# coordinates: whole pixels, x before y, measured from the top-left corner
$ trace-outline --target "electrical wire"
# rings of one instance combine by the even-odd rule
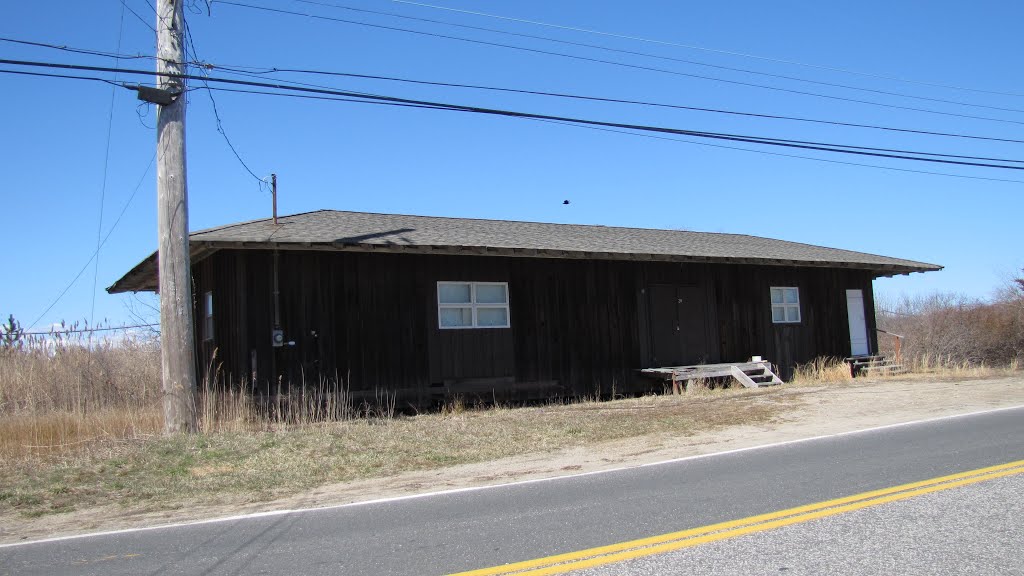
[[[254,90],[236,89],[217,87],[208,87],[203,89],[221,92],[261,95],[315,100],[319,100],[377,105],[383,105],[395,107],[437,110],[450,110],[449,108],[441,106],[406,104],[391,102],[385,102],[346,97],[317,96],[306,94],[296,94]]]
[[[337,90],[329,90],[223,78],[205,77],[208,81],[256,87],[368,99],[381,101],[432,106],[448,110],[520,118],[558,120],[574,123],[642,131],[656,132],[769,145],[858,155],[992,168],[1024,170],[1024,167],[962,161],[943,158],[930,158],[921,156],[935,156],[939,153],[913,151],[902,151],[898,154],[891,154],[876,148],[868,149],[854,149],[849,145],[799,141],[745,135],[720,133],[615,122],[610,122],[465,105],[435,102],[389,96]],[[137,70],[56,63],[0,59],[0,64],[49,67],[54,68],[111,72],[116,70],[121,73],[152,75],[152,71]],[[189,74],[158,73],[164,76],[185,79],[203,79]]]
[[[920,170],[845,161],[809,156],[797,155],[718,144],[709,143],[649,134],[644,134],[622,130],[592,126],[586,126],[558,121],[540,120],[539,121],[566,126],[647,138],[744,152],[791,158],[851,166],[946,177],[1018,184],[1024,184],[1024,180],[1005,179]]]
[[[901,168],[837,160],[808,156],[789,154],[725,145],[694,141],[614,129],[591,126],[584,126],[567,122],[548,120],[537,120],[543,122],[628,135],[717,148],[753,153],[859,167],[937,176],[1007,183],[1024,184],[1024,180],[1017,180],[976,176]],[[441,110],[447,110],[447,108],[398,104],[387,102],[379,102],[356,99],[302,94],[292,94],[251,90],[211,87],[210,90],[235,93],[289,97],[303,99],[405,107]]]
[[[932,131],[818,119],[699,107],[665,103],[563,93],[468,84],[419,80],[384,76],[305,69],[289,68],[267,68],[247,67],[252,70],[245,70],[237,67],[206,63],[209,68],[250,77],[265,77],[269,74],[280,73],[292,73],[365,79],[434,86],[471,89],[553,97],[588,101],[627,104],[730,115],[849,127],[946,137],[1024,144],[1024,140]],[[278,79],[300,85],[323,88],[332,88],[328,86]]]
[[[149,60],[155,60],[156,56],[123,54],[119,52],[108,52],[104,51],[72,47],[67,45],[61,45],[17,39],[6,37],[0,37],[0,41],[18,44],[59,50],[73,53],[96,56],[100,56],[122,60],[142,59]]]
[[[443,105],[424,102],[425,106],[416,106],[439,110],[472,112],[538,120],[549,120],[580,125],[611,127],[642,131],[658,132],[751,143],[782,146],[787,147],[907,160],[916,160],[949,164],[1020,170],[1024,170],[1024,166],[1008,166],[931,158],[836,148],[799,141],[782,141],[774,139],[761,139],[756,137],[695,131],[658,127],[608,122],[517,112]],[[231,90],[220,88],[211,88],[212,90],[233,91],[276,96],[291,96],[306,97],[302,95],[281,94],[275,92],[257,91]],[[931,154],[929,153],[908,151],[907,154]],[[1009,162],[1024,163],[1022,160],[1004,160]],[[391,104],[390,100],[376,103]],[[321,97],[316,99],[334,100],[331,98]]]
[[[119,0],[125,10],[126,9],[155,34],[157,32],[154,26],[144,19],[137,13],[127,4],[126,0]]]
[[[302,3],[312,5],[397,18],[518,37],[526,38],[629,55],[682,63],[716,69],[755,75],[830,87],[933,102],[1019,113],[1024,113],[1022,109],[1008,108],[910,94],[822,81],[755,70],[719,65],[701,61],[679,58],[644,52],[614,48],[597,44],[584,43],[537,35],[520,33],[491,28],[461,24],[447,21],[416,17],[392,12],[377,11],[315,0],[293,0]]]
[[[117,217],[100,244],[100,249],[105,244],[118,225],[149,173],[156,159],[156,153],[154,152],[145,171]],[[99,248],[90,257],[75,276],[43,312],[30,324],[26,330],[30,330],[61,300],[87,269],[99,252]]]
[[[10,332],[10,334],[15,334],[19,337],[24,336],[59,336],[67,334],[82,333],[89,333],[109,331],[117,331],[141,328],[158,327],[160,323],[149,323],[145,324],[141,324],[110,327],[94,328],[72,329],[55,329],[48,332],[37,331],[33,332],[24,331]]]
[[[249,175],[253,177],[258,183],[261,192],[263,191],[266,184],[265,180],[256,175],[242,158],[224,129],[221,117],[218,108],[216,100],[214,99],[212,91],[208,90],[209,86],[208,81],[204,79],[203,82],[207,89],[206,91],[211,103],[217,131],[219,132],[238,161]],[[185,39],[186,38],[194,60],[199,61],[198,53],[195,47],[187,20],[184,26]],[[197,66],[204,77],[209,77],[209,70],[203,66]],[[186,62],[189,60],[186,53]]]
[[[555,24],[534,20],[518,18],[424,3],[407,0],[390,0],[392,2],[454,12],[572,31],[668,46],[748,58],[816,69],[919,85],[1005,96],[1022,97],[1022,93],[999,91],[910,79],[901,77],[860,71],[838,67],[814,64],[747,53],[710,48],[696,45],[679,43],[577,27]]]
[[[101,238],[103,226],[103,218],[110,154],[110,147],[112,139],[112,129],[114,108],[117,94],[116,86],[112,86],[108,115],[108,123],[103,168],[103,172],[96,239],[94,278],[90,311],[90,324],[94,321],[96,295],[100,258]],[[125,9],[129,8],[126,3],[122,0],[122,7],[119,18],[117,47],[116,52],[120,52],[123,35]],[[119,66],[120,60],[115,59],[115,67]],[[117,73],[114,73],[114,81],[117,82]]]
[[[97,77],[72,75],[51,73],[46,73],[18,70],[0,69],[0,73],[39,77],[95,81],[135,91],[134,89],[120,82],[115,82],[105,78]]]
[[[454,36],[338,18],[320,15],[259,6],[226,0],[215,0],[220,4],[335,22],[452,40],[545,55],[554,56],[595,63],[605,64],[634,69],[712,81],[741,86],[752,87],[781,92],[840,101],[925,113],[987,121],[1024,124],[1024,121],[1017,121],[1008,119],[940,111],[838,96],[741,81],[688,73],[680,71],[576,55]]]
[[[771,114],[700,107],[645,101],[543,91],[447,82],[429,81],[395,77],[298,68],[261,67],[242,65],[224,65],[202,61],[194,56],[193,60],[181,63],[207,71],[214,69],[243,76],[263,78],[270,74],[290,73],[377,80],[422,85],[482,90],[590,101],[637,105],[750,117],[820,124],[935,136],[1024,144],[1024,140],[924,130]],[[124,59],[156,59],[156,56],[118,54],[87,49],[0,37],[0,41],[12,42],[83,54]],[[333,88],[325,85],[277,79],[298,85],[322,88]]]
[[[509,89],[460,85],[455,86],[516,92],[520,93],[539,94],[591,100],[637,104],[694,110],[719,112],[770,118],[780,118],[775,116],[722,111],[665,104],[661,104],[624,100],[566,95]],[[1024,160],[958,155],[951,155],[939,153],[923,153],[933,156],[1018,163],[1024,163]],[[840,146],[853,149],[867,149],[880,151],[904,153],[918,153],[911,151],[884,148],[829,144],[832,146]],[[860,125],[851,125],[878,129],[946,136],[955,136],[951,134]],[[215,68],[246,76],[264,77],[262,75],[244,72],[223,67],[210,65]],[[1020,143],[1024,143],[1020,140],[1004,139],[959,135],[959,137]],[[322,72],[325,74],[380,79],[391,79],[391,78],[354,74],[334,73]],[[762,139],[791,142],[805,144],[821,144],[816,142],[798,140],[758,137]],[[290,82],[299,85],[326,89],[330,91],[334,87],[322,85],[297,82]],[[408,82],[452,86],[451,84],[408,80]],[[435,106],[421,106],[429,108],[440,109],[446,108]],[[852,126],[847,124],[831,122],[824,123]],[[265,92],[235,91],[265,94]],[[397,81],[407,81],[399,79],[393,79]],[[370,94],[360,93],[366,96]]]

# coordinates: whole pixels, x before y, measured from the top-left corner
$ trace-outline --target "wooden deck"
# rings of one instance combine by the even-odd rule
[[[650,368],[639,370],[642,375],[672,382],[674,392],[678,393],[681,387],[685,387],[686,383],[692,380],[718,378],[734,378],[745,387],[752,388],[781,384],[782,380],[773,372],[771,363],[763,361],[739,363],[724,363]]]

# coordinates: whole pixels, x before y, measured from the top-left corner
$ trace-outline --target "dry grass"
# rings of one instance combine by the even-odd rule
[[[771,403],[729,403],[760,394],[756,391],[716,389],[695,382],[684,395],[599,402],[593,401],[523,408],[500,406],[472,409],[457,397],[437,413],[412,416],[395,415],[395,396],[381,389],[372,405],[353,406],[344,386],[325,381],[302,385],[257,404],[250,395],[222,382],[205,382],[197,398],[198,435],[163,437],[158,346],[150,340],[94,341],[56,337],[0,345],[0,460],[0,515],[38,516],[115,503],[134,509],[167,509],[206,503],[260,501],[326,484],[580,446],[655,433],[687,435],[724,426],[755,423],[771,419],[778,409]]]
[[[335,414],[335,419],[321,418],[332,401],[347,406],[341,391],[322,384],[316,389],[290,396],[268,407],[256,407],[245,393],[201,394],[200,413],[201,435],[165,437],[159,434],[161,413],[153,406],[109,408],[77,411],[60,409],[36,413],[26,408],[0,425],[0,450],[7,465],[0,472],[0,513],[32,517],[115,503],[134,509],[169,509],[190,505],[262,501],[327,484],[477,462],[658,433],[684,436],[725,426],[766,422],[781,409],[773,403],[756,401],[763,391],[693,387],[684,395],[514,408],[503,406],[470,409],[458,397],[437,413],[397,417],[385,391],[378,394],[379,406]]]
[[[856,379],[919,379],[923,378],[938,379],[970,379],[999,377],[1012,375],[1021,369],[1021,363],[1016,359],[1001,365],[990,365],[954,359],[950,356],[941,357],[926,354],[902,359],[902,365],[905,371],[901,373],[879,373],[868,376],[861,376]],[[796,367],[791,385],[804,385],[839,384],[853,382],[850,367],[843,359],[822,357]]]
[[[794,371],[792,383],[798,385],[816,385],[824,383],[832,384],[849,382],[853,380],[850,367],[843,358],[819,357],[810,362],[797,366]]]
[[[937,356],[926,354],[903,359],[903,364],[908,373],[899,376],[905,378],[913,378],[917,377],[966,379],[987,378],[1011,375],[1020,371],[1021,367],[1020,361],[1015,358],[1004,364],[990,365],[983,362],[958,361],[949,356]]]
[[[8,460],[45,454],[75,452],[92,443],[150,436],[161,431],[161,415],[159,409],[160,374],[159,348],[152,340],[128,339],[117,341],[59,337],[27,339],[0,347],[0,458]]]
[[[786,408],[764,398],[768,391],[691,382],[684,394],[520,408],[501,406],[473,409],[456,397],[438,413],[409,416],[395,415],[394,397],[381,389],[373,405],[352,406],[344,386],[323,380],[276,396],[268,403],[256,404],[250,396],[222,383],[206,383],[197,400],[200,435],[162,437],[159,386],[159,349],[151,342],[130,340],[117,342],[48,342],[31,346],[0,348],[0,477],[0,515],[31,517],[115,503],[133,509],[161,510],[193,505],[262,501],[327,484],[484,461],[655,434],[683,436],[734,425],[766,423]],[[820,383],[849,381],[849,370],[841,361],[822,359],[797,370],[798,381]],[[923,358],[915,368],[929,374],[968,375],[967,368]]]

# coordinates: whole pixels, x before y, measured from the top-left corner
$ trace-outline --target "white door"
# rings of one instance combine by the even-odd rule
[[[851,345],[851,356],[858,356],[869,354],[866,326],[864,302],[862,290],[846,290],[847,306]]]

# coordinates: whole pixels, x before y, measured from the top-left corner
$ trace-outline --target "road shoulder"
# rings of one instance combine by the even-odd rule
[[[936,381],[922,378],[869,380],[857,380],[850,383],[816,386],[784,385],[767,393],[729,401],[770,403],[782,409],[772,421],[757,426],[734,426],[678,437],[662,434],[636,437],[584,447],[528,454],[499,460],[324,486],[270,502],[212,505],[157,512],[133,511],[114,505],[31,519],[22,518],[12,513],[0,513],[0,544],[100,531],[118,530],[274,511],[325,507],[392,498],[590,473],[842,433],[881,426],[945,417],[1024,404],[1024,376],[1016,375],[1011,377]]]

